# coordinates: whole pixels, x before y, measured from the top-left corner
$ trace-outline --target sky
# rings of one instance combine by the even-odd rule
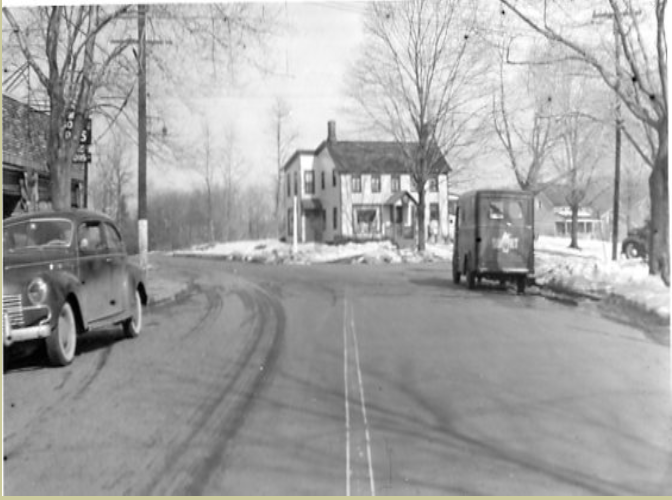
[[[290,2],[280,2],[281,17],[287,25],[287,30],[273,40],[271,50],[265,53],[265,63],[276,69],[273,75],[264,75],[249,69],[244,84],[234,88],[228,87],[217,97],[209,97],[188,105],[196,107],[207,116],[209,123],[223,135],[226,129],[235,129],[237,148],[244,161],[247,174],[241,182],[246,183],[270,182],[276,168],[275,136],[272,124],[272,109],[277,96],[283,98],[292,110],[286,127],[295,132],[294,149],[315,149],[326,136],[328,120],[336,120],[338,138],[353,138],[356,133],[344,107],[347,98],[344,79],[350,65],[356,60],[359,45],[363,42],[363,13],[366,7],[363,2]],[[157,189],[197,183],[201,180],[192,173],[157,167],[157,175],[152,175],[150,158],[149,182]],[[173,116],[171,122],[185,118]]]
[[[161,113],[170,135],[183,138],[191,136],[207,121],[215,136],[224,137],[227,130],[235,130],[236,147],[243,161],[246,174],[240,181],[245,184],[271,182],[276,170],[275,138],[272,123],[272,108],[277,97],[283,98],[292,108],[287,127],[295,132],[294,148],[315,149],[326,136],[328,120],[336,120],[339,137],[352,139],[352,125],[343,109],[345,101],[344,78],[358,54],[358,47],[363,40],[363,14],[367,3],[360,1],[325,1],[267,0],[259,3],[270,4],[280,12],[281,29],[270,41],[268,49],[261,55],[265,67],[274,68],[271,76],[240,65],[237,69],[241,75],[239,85],[234,87],[222,80],[220,94],[198,99],[199,89],[182,90],[177,103],[172,103],[170,98],[158,104],[150,94],[147,114]],[[203,178],[188,168],[177,168],[167,157],[149,156],[148,161],[148,184],[150,189],[163,190],[176,187],[185,188],[203,187]],[[148,91],[156,95],[164,93],[155,86],[162,85],[161,78],[152,81],[158,70],[148,67]],[[130,132],[128,162],[137,165],[136,132]],[[45,3],[38,0],[3,0],[3,6],[33,6]],[[108,128],[104,118],[94,118],[94,138]],[[94,163],[110,135],[93,146]],[[80,0],[53,0],[48,4],[89,4]],[[97,3],[117,4],[121,2],[102,1]],[[191,79],[198,88],[198,76]],[[176,2],[168,0],[169,3],[195,3],[186,1]],[[150,132],[155,124],[149,123]]]
[[[244,163],[244,176],[241,181],[247,184],[270,184],[276,173],[275,141],[271,112],[276,97],[283,97],[292,109],[288,126],[297,133],[293,149],[314,149],[326,138],[328,120],[336,120],[338,139],[360,140],[353,115],[345,108],[348,103],[346,79],[350,66],[356,62],[364,39],[363,16],[367,3],[360,1],[319,1],[302,2],[288,0],[272,2],[280,11],[281,21],[288,27],[271,41],[269,49],[263,53],[265,64],[276,69],[272,76],[241,68],[245,84],[234,87],[223,83],[219,95],[201,99],[183,95],[190,102],[173,105],[168,101],[162,104],[163,108],[171,110],[166,117],[169,135],[197,134],[203,120],[209,121],[215,137],[224,137],[226,130],[235,130],[237,149]],[[168,159],[154,156],[148,159],[148,181],[150,189],[161,190],[177,187],[186,188],[203,187],[203,177],[186,167],[176,168]],[[498,184],[508,182],[504,174],[509,174],[508,183],[513,186],[516,180],[502,167],[502,158],[479,158],[478,172],[492,170],[494,176],[485,178]],[[28,5],[41,2],[21,0],[10,0],[2,5]],[[136,147],[132,145],[128,158],[129,164],[137,165]],[[155,69],[149,68],[150,81]],[[87,3],[75,0],[66,3]],[[185,106],[193,108],[186,113]],[[97,126],[94,120],[94,138]]]

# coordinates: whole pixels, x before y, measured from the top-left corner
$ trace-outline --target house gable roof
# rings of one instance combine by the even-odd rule
[[[10,97],[2,95],[2,142],[3,164],[8,164],[23,168],[31,168],[41,172],[47,172],[47,132],[49,124],[49,117],[47,113],[36,110]]]
[[[282,168],[282,171],[286,171],[289,167],[296,159],[302,155],[311,155],[315,156],[316,152],[312,150],[308,150],[300,149],[295,151],[292,155],[285,163]]]
[[[413,148],[417,147],[417,143],[410,143],[402,144],[394,142],[344,141],[324,141],[315,152],[316,156],[326,148],[334,161],[337,171],[345,173],[373,173],[400,174],[409,172],[408,157]],[[442,154],[441,154],[436,166],[439,173],[448,173],[451,169]]]

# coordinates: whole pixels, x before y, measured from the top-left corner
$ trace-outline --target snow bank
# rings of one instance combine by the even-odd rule
[[[260,240],[256,241],[244,241],[203,245],[186,250],[173,252],[177,256],[194,256],[270,264],[303,264],[342,263],[387,264],[451,261],[452,245],[428,244],[425,252],[419,253],[412,249],[399,249],[389,241],[358,243],[349,243],[341,245],[331,245],[316,243],[305,243],[297,245],[297,251],[293,254],[291,244],[281,242],[277,240]]]
[[[569,238],[558,238],[540,237],[535,246],[535,260],[536,282],[541,285],[554,285],[567,289],[600,297],[611,296],[619,297],[646,310],[668,319],[670,315],[670,299],[669,290],[659,277],[649,276],[647,263],[640,259],[626,259],[621,255],[617,261],[611,261],[611,243],[592,240],[579,240],[580,250],[569,249]]]
[[[577,292],[602,297],[617,296],[668,319],[670,312],[669,290],[658,277],[649,276],[647,264],[641,260],[627,260],[623,258],[615,262],[610,260],[611,243],[594,240],[579,240],[580,250],[569,249],[569,238],[540,237],[535,244],[535,272],[537,284],[552,285]],[[193,256],[270,264],[286,264],[303,265],[333,263],[372,264],[390,264],[452,261],[452,245],[438,244],[428,244],[425,252],[419,253],[413,249],[398,249],[389,241],[331,245],[315,243],[299,244],[294,254],[291,244],[270,240],[230,242],[199,246],[188,250],[174,252],[174,255]]]

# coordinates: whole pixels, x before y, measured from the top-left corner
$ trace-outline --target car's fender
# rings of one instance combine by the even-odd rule
[[[146,285],[146,273],[138,266],[132,263],[128,263],[127,268],[128,278],[133,287],[133,290],[139,290],[143,306],[148,304],[148,297]]]
[[[49,294],[47,302],[52,312],[51,317],[51,325],[53,329],[56,325],[58,320],[58,314],[68,297],[74,297],[76,302],[74,305],[76,315],[79,315],[78,319],[82,322],[82,326],[86,325],[86,319],[81,308],[81,283],[75,275],[67,271],[52,271],[50,272],[41,272],[38,276],[45,280],[49,288]]]

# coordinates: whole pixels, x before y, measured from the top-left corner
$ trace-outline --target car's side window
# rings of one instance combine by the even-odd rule
[[[105,249],[105,244],[102,232],[102,227],[99,221],[89,221],[81,224],[78,230],[78,245],[80,250],[91,252],[98,252]]]
[[[124,248],[122,239],[119,233],[115,227],[108,223],[103,223],[108,248],[112,252],[123,252]]]

